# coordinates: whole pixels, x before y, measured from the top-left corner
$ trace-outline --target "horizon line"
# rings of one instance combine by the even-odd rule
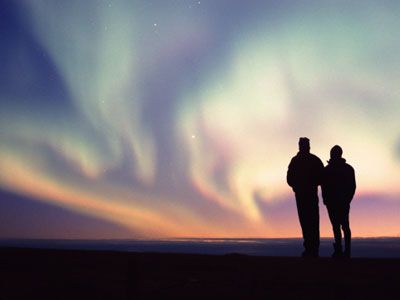
[[[302,237],[226,237],[228,238],[220,237],[180,237],[158,238],[15,238],[11,237],[9,238],[0,238],[0,242],[3,241],[170,241],[199,240],[197,241],[206,240],[287,240],[302,239]],[[358,236],[356,237],[352,237],[352,239],[400,239],[400,236],[368,236],[366,237]],[[333,237],[320,237],[320,239],[333,239]]]

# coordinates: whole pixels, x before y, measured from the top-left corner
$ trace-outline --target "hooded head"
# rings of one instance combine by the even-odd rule
[[[342,158],[343,151],[341,147],[337,145],[336,145],[334,146],[333,146],[330,152],[330,158],[333,160],[337,160],[341,158]]]
[[[341,147],[337,145],[333,146],[330,152],[330,161],[329,159],[328,163],[336,163],[345,162],[347,161],[343,158],[342,157],[343,151]]]

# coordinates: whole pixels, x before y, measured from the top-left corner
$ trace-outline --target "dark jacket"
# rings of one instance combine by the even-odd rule
[[[329,205],[334,205],[349,204],[354,196],[356,188],[355,173],[353,167],[346,163],[346,159],[341,158],[333,160],[332,158],[328,163],[324,170],[322,186],[322,192],[323,200],[324,204]]]
[[[317,188],[320,184],[322,179],[322,175],[324,167],[322,162],[315,154],[298,152],[297,155],[292,158],[290,163],[288,167],[287,176],[287,182],[293,189],[296,193],[309,192],[317,192]]]

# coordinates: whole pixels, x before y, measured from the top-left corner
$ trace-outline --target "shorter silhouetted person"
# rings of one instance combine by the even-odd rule
[[[330,152],[330,159],[327,166],[324,169],[322,188],[323,201],[327,208],[333,230],[335,243],[333,244],[334,250],[332,257],[351,257],[351,233],[349,221],[350,204],[356,191],[355,173],[353,167],[346,163],[346,160],[342,156],[343,152],[341,146],[335,145]],[[343,230],[344,235],[345,247],[344,254],[342,248],[342,237],[341,230]]]
[[[299,152],[292,158],[288,167],[287,176],[287,182],[292,188],[295,194],[298,214],[303,236],[303,244],[305,249],[302,255],[304,257],[318,257],[319,255],[320,236],[319,225],[319,211],[318,186],[320,184],[324,167],[322,161],[316,156],[310,153],[310,143],[308,138],[303,137],[299,139]]]

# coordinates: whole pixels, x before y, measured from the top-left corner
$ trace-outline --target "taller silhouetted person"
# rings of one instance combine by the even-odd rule
[[[310,153],[310,140],[304,136],[299,139],[299,152],[292,158],[288,167],[287,176],[287,182],[292,188],[295,194],[298,214],[299,219],[302,230],[303,240],[304,240],[303,244],[305,249],[302,255],[304,257],[318,257],[319,255],[320,234],[319,229],[319,212],[318,185],[320,185],[324,168],[322,161],[315,155]]]
[[[341,146],[335,145],[330,152],[330,159],[324,170],[322,189],[323,201],[327,208],[330,220],[331,221],[335,240],[333,257],[339,257],[343,256],[342,249],[342,241],[341,228],[344,233],[345,246],[344,257],[351,257],[351,232],[349,222],[350,203],[354,196],[356,188],[355,173],[353,167],[346,163],[346,160],[342,156],[343,152]]]

